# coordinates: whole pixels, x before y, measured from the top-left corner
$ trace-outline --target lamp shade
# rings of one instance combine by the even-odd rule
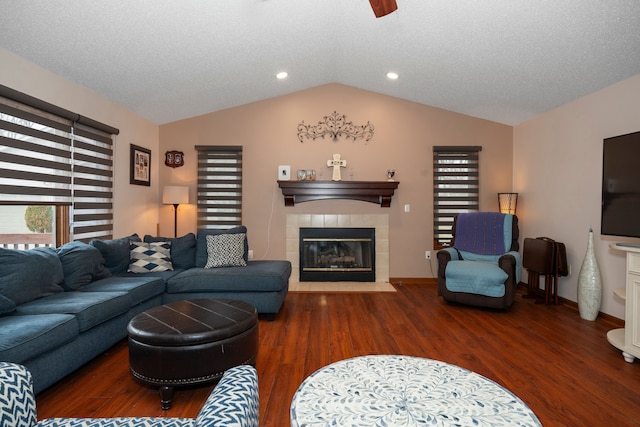
[[[500,213],[511,214],[515,215],[516,211],[517,203],[518,193],[498,193],[499,209]]]
[[[162,204],[189,204],[189,187],[185,186],[165,186],[163,190]]]

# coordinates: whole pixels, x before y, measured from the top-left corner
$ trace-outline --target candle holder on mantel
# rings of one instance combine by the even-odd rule
[[[396,172],[395,169],[387,169],[386,173],[387,179],[388,182],[392,182],[394,181],[393,177],[394,177]]]

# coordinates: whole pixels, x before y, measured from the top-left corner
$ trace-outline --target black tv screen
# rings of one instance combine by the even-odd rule
[[[601,221],[601,234],[606,235],[636,237],[640,237],[640,131],[628,134],[604,139],[603,144],[602,206]]]

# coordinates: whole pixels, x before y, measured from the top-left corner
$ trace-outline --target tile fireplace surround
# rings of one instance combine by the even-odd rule
[[[292,265],[291,282],[299,282],[299,227],[324,227],[347,228],[358,227],[375,228],[376,274],[376,282],[389,282],[389,221],[388,214],[288,214],[286,218],[286,259],[290,261]]]

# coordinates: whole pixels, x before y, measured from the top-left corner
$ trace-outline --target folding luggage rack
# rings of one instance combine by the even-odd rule
[[[544,292],[544,303],[549,304],[553,303],[558,305],[558,278],[564,276],[568,276],[568,268],[565,245],[552,239],[544,237],[536,238],[524,238],[523,253],[523,267],[528,270],[528,289],[526,297],[539,299],[535,303],[541,302],[540,295]],[[545,288],[543,291],[539,286],[540,275],[545,277]]]

